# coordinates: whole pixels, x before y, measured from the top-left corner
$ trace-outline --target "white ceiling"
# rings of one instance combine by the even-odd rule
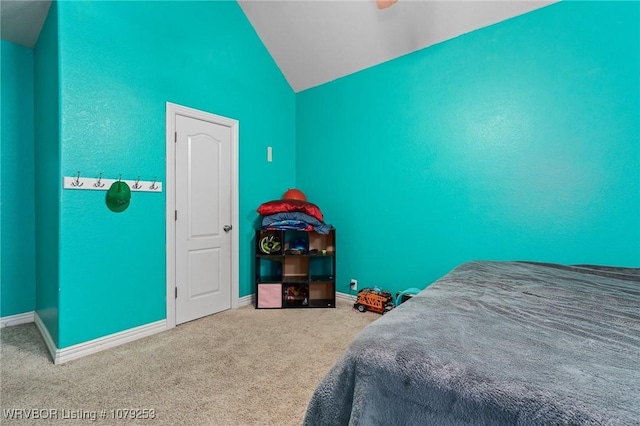
[[[47,14],[52,0],[43,1],[37,0],[0,0],[0,37],[4,40],[31,48],[34,47]]]
[[[290,84],[296,92],[315,86],[409,53],[550,4],[555,1],[525,0],[513,1],[446,1],[400,0],[388,9],[378,9],[374,0],[306,1],[239,0],[239,4]]]
[[[240,6],[295,92],[307,89],[406,54],[553,3],[558,0],[447,1],[400,0],[388,9],[378,9],[374,0],[238,0]],[[34,46],[51,2],[35,0],[0,0],[1,38],[30,48]]]

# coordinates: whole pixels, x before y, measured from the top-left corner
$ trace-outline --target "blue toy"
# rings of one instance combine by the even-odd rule
[[[396,307],[400,305],[402,303],[408,300],[422,291],[422,289],[414,288],[410,288],[396,293],[396,297],[395,304]]]

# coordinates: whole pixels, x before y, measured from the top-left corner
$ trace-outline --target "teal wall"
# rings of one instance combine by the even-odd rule
[[[33,288],[10,294],[6,282],[15,282],[15,271],[4,268],[13,254],[5,248],[19,238],[5,221],[16,212],[4,208],[7,197],[21,196],[25,214],[13,219],[35,223],[32,240],[19,248],[35,253],[35,308],[59,349],[165,318],[165,194],[135,193],[130,209],[118,215],[106,210],[103,192],[61,190],[61,177],[81,171],[86,176],[165,178],[164,103],[168,101],[240,120],[240,297],[252,293],[251,245],[258,204],[279,197],[287,187],[300,187],[323,211],[328,222],[337,226],[339,291],[348,291],[348,278],[358,278],[360,287],[378,285],[394,291],[428,284],[461,262],[478,259],[523,260],[640,266],[640,5],[635,2],[562,2],[294,95],[236,2],[94,2],[54,2],[33,54],[34,146],[8,146],[5,134],[14,134],[4,106],[16,101],[26,109],[30,97],[8,101],[16,96],[7,86],[5,64],[20,62],[2,43],[2,316],[33,309]],[[27,162],[30,151],[35,159],[26,184],[35,186],[35,197],[6,191],[18,169],[9,154]],[[25,309],[6,310],[7,293],[28,301]],[[274,163],[265,162],[266,146],[274,146]]]
[[[33,50],[0,39],[1,84],[0,99],[1,118],[0,211],[1,234],[0,283],[0,317],[35,311],[35,221],[34,198],[34,125]]]
[[[240,122],[239,158],[240,192],[240,297],[253,292],[251,269],[251,241],[257,206],[265,200],[279,197],[285,189],[295,185],[295,95],[236,2],[103,2],[76,1],[58,3],[60,58],[62,175],[73,175],[79,171],[86,177],[115,177],[165,180],[165,105],[167,101],[236,119]],[[60,348],[93,339],[165,318],[165,194],[134,193],[130,208],[116,215],[105,208],[103,192],[63,190],[60,218]],[[274,146],[274,162],[266,163],[266,146]]]
[[[339,290],[347,292],[349,278],[359,278],[359,286],[381,286],[393,291],[410,287],[423,287],[457,265],[470,260],[514,260],[640,266],[640,2],[561,2],[431,47],[297,94],[297,185],[324,210],[325,218],[337,227]]]
[[[60,167],[60,132],[58,32],[58,14],[57,3],[53,1],[34,50],[34,146],[35,192],[36,290],[36,311],[52,338],[54,344],[58,345],[59,317],[59,233],[61,180]]]

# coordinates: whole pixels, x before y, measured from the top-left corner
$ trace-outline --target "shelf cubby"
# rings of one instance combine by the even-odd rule
[[[255,234],[255,270],[256,294],[256,308],[320,308],[335,307],[335,291],[336,249],[335,228],[327,234],[322,234],[312,231],[266,230],[257,230]],[[300,250],[293,242],[304,239],[304,250]]]

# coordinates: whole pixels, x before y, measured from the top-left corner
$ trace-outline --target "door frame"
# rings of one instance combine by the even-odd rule
[[[175,254],[176,248],[175,215],[171,213],[176,211],[175,190],[176,186],[175,157],[175,126],[176,116],[180,115],[229,127],[231,132],[231,224],[233,228],[231,234],[231,309],[239,307],[239,212],[238,159],[239,121],[199,110],[172,103],[166,101],[166,150],[165,181],[166,209],[165,214],[166,222],[166,329],[174,328],[176,324],[175,280],[176,266]]]

